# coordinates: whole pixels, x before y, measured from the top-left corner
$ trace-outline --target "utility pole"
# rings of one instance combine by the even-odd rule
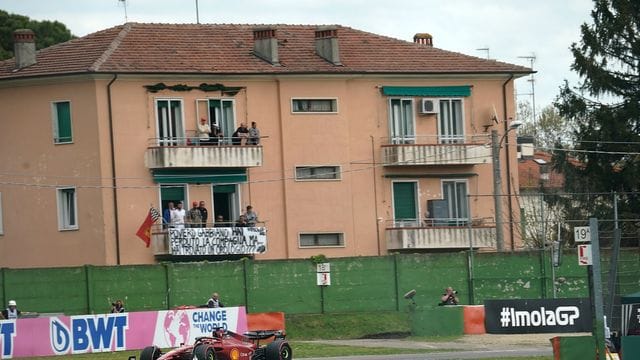
[[[504,232],[502,218],[502,185],[500,163],[500,146],[498,138],[498,132],[494,128],[491,132],[492,155],[493,169],[494,202],[496,229],[496,250],[501,253],[504,249]]]

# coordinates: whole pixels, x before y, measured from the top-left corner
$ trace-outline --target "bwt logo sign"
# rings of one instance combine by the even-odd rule
[[[0,321],[0,338],[1,354],[0,358],[11,358],[13,354],[13,340],[17,333],[15,320],[9,320],[5,321]]]
[[[79,353],[113,351],[125,350],[126,346],[125,330],[128,329],[128,314],[122,314],[88,315],[71,317],[71,323],[70,328],[56,317],[50,318],[50,339],[51,347],[55,354],[59,355],[69,353],[69,351],[74,354]]]
[[[500,313],[500,322],[502,327],[549,326],[558,326],[574,325],[575,321],[580,317],[580,311],[578,307],[574,306],[559,306],[554,310],[547,310],[543,307],[540,307],[540,310],[526,311],[517,311],[512,307],[503,307]]]

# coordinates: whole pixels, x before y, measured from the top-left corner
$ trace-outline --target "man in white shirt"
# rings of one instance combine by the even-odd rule
[[[184,202],[180,201],[171,213],[171,223],[174,228],[184,228],[186,213],[185,209],[183,207],[183,203]]]

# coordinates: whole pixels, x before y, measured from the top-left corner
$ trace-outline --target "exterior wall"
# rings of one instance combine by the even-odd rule
[[[16,86],[9,88],[0,88],[0,106],[3,114],[0,135],[0,153],[2,157],[0,188],[2,195],[4,235],[0,236],[0,266],[8,267],[78,265],[83,264],[107,264],[108,249],[111,245],[111,237],[105,236],[105,224],[101,182],[102,155],[98,140],[99,136],[97,113],[96,87],[92,81],[75,81],[71,79],[45,81],[38,86]],[[58,231],[57,202],[56,187],[64,187],[69,184],[76,185],[79,230]],[[73,144],[53,144],[51,101],[70,101],[73,135]]]
[[[42,84],[0,89],[0,107],[7,110],[7,119],[22,119],[0,135],[2,154],[17,150],[17,155],[6,160],[5,172],[73,176],[68,180],[76,185],[86,181],[90,187],[78,189],[79,231],[57,232],[57,219],[52,216],[38,218],[38,227],[31,226],[35,215],[45,209],[55,209],[55,189],[2,185],[5,235],[0,237],[0,254],[13,253],[27,247],[39,250],[24,257],[2,258],[0,266],[21,267],[97,264],[142,264],[155,263],[154,255],[135,234],[151,206],[160,207],[160,191],[144,161],[145,151],[156,136],[155,99],[182,99],[184,127],[188,132],[196,129],[196,99],[220,98],[220,92],[162,90],[151,94],[143,86],[159,83],[197,85],[205,82],[246,87],[234,96],[236,123],[256,121],[263,137],[263,166],[248,170],[249,182],[240,186],[241,209],[252,204],[268,230],[268,251],[257,259],[307,258],[319,254],[332,257],[386,255],[385,228],[393,218],[390,175],[414,176],[420,183],[420,216],[424,217],[426,200],[442,197],[439,174],[460,174],[468,179],[473,217],[493,217],[493,202],[492,193],[492,164],[444,166],[381,167],[382,147],[388,137],[388,98],[380,93],[380,85],[427,86],[472,85],[472,95],[464,100],[465,133],[485,135],[482,125],[489,124],[494,105],[501,118],[503,77],[459,80],[305,76],[257,77],[147,77],[119,76],[111,85],[112,120],[114,140],[117,212],[114,208],[107,86],[111,78],[70,83]],[[50,100],[71,99],[74,145],[52,145]],[[334,114],[292,114],[291,98],[337,98],[339,111]],[[295,166],[335,165],[341,168],[341,181],[295,181]],[[299,248],[299,233],[339,232],[344,234],[344,247]],[[195,200],[205,200],[212,219],[213,196],[210,184],[188,184],[185,195],[185,209]],[[417,135],[432,135],[438,132],[435,116],[416,115]],[[509,104],[507,118],[514,112],[512,86],[510,82],[506,90]],[[511,170],[516,172],[515,137],[510,136],[512,164]],[[64,178],[46,178],[43,183],[64,182]],[[28,148],[22,145],[26,138],[34,140]],[[30,178],[23,181],[32,184],[41,180]],[[517,176],[513,176],[512,186],[517,189]],[[509,238],[506,224],[505,238]]]

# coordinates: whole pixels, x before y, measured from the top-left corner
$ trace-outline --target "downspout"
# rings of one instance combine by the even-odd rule
[[[113,201],[114,215],[115,236],[116,248],[116,253],[117,265],[121,265],[120,252],[119,225],[118,216],[117,184],[116,176],[115,153],[113,123],[112,108],[111,87],[119,75],[114,74],[112,80],[108,84],[107,88],[108,102],[108,111],[109,127],[111,160],[112,180]]]
[[[287,204],[288,206],[287,189],[287,179],[285,167],[285,148],[284,144],[285,136],[284,131],[283,114],[281,96],[281,82],[279,78],[276,78],[277,90],[278,112],[280,136],[281,138],[280,145],[282,168],[282,182],[283,200],[284,222],[284,227],[285,231],[284,236],[285,244],[285,259],[289,259],[289,235]]]
[[[515,74],[510,74],[509,78],[504,82],[502,87],[503,103],[503,110],[505,118],[503,122],[504,132],[506,134],[505,138],[506,158],[506,177],[508,205],[509,217],[509,232],[511,248],[511,251],[514,251],[515,247],[514,236],[514,223],[512,207],[511,184],[510,152],[509,141],[509,137],[507,133],[508,129],[507,112],[507,102],[506,87],[509,82],[513,80]]]

